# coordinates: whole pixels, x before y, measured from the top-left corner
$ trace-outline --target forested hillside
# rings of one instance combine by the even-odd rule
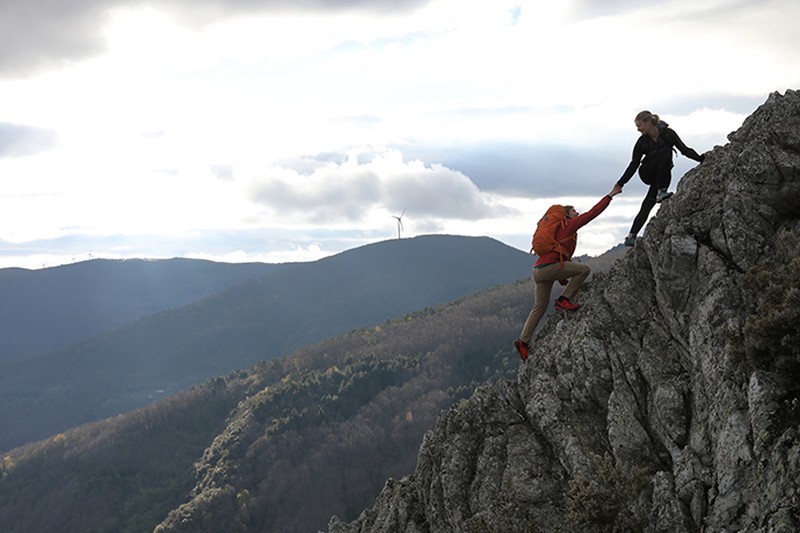
[[[105,332],[113,328],[161,311],[189,304],[247,280],[262,278],[292,264],[273,265],[260,263],[229,264],[187,259],[152,260],[107,260],[97,259],[63,266],[34,270],[14,268],[0,269],[0,361],[25,358],[51,351]]]
[[[139,410],[61,433],[49,439],[5,453],[0,468],[0,521],[4,533],[39,531],[148,531],[166,519],[159,531],[313,531],[324,528],[331,514],[354,517],[370,501],[387,476],[399,476],[412,470],[420,440],[442,408],[470,394],[478,382],[513,375],[520,360],[509,350],[531,301],[530,284],[525,281],[484,291],[454,303],[432,307],[299,350],[289,357],[260,363],[251,369],[233,372]],[[189,493],[188,503],[179,507]]]
[[[160,523],[159,531],[316,531],[323,528],[332,514],[351,519],[372,500],[386,478],[402,476],[412,470],[423,435],[444,408],[469,395],[479,383],[515,377],[520,360],[511,347],[532,304],[532,284],[527,279],[487,289],[451,303],[436,305],[300,349],[286,358],[260,362],[251,368],[216,378],[134,412],[79,427],[5,453],[0,468],[0,520],[4,533],[57,530],[67,532],[147,532]],[[607,256],[596,259],[600,271],[610,264]]]
[[[271,275],[237,285],[208,298],[177,309],[162,312],[44,356],[0,364],[0,451],[52,435],[70,427],[135,409],[212,377],[247,367],[260,360],[282,356],[298,348],[357,328],[377,323],[427,306],[450,301],[481,289],[529,276],[531,256],[489,238],[447,236],[430,236],[377,243],[314,262],[295,264]]]

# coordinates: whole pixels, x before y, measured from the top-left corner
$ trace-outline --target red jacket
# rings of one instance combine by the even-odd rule
[[[560,256],[558,251],[554,251],[543,255],[538,258],[535,264],[536,267],[557,263],[564,261],[570,261],[575,250],[577,242],[577,231],[582,227],[595,218],[607,208],[611,201],[611,197],[606,195],[589,211],[571,219],[565,219],[567,222],[556,231],[556,240],[560,242],[564,249],[564,255]]]

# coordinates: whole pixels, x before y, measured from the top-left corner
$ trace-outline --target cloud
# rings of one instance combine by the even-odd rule
[[[55,132],[51,130],[36,128],[22,125],[3,123],[0,122],[0,158],[5,157],[15,157],[32,155],[46,151],[52,148],[56,145],[57,137]]]
[[[212,165],[211,170],[212,174],[219,179],[224,180],[229,180],[232,178],[233,166],[231,165]]]
[[[643,5],[639,3],[631,2],[628,0],[605,0],[601,2],[594,0],[573,0],[570,2],[566,3],[565,14],[569,19],[576,20],[584,20],[602,17],[608,17],[642,9]],[[659,5],[669,3],[671,0],[651,0],[646,5],[648,8]]]
[[[0,1],[0,33],[3,37],[3,45],[0,49],[0,77],[28,77],[46,68],[60,66],[100,55],[109,48],[105,33],[115,13],[145,11],[154,7],[153,3],[146,0],[85,0],[64,2],[60,0],[27,0],[23,2]],[[356,12],[389,15],[414,10],[430,0],[167,0],[158,3],[158,9],[174,20],[186,25],[203,27],[223,20],[268,13],[303,13],[326,14]]]
[[[32,74],[35,70],[68,61],[82,59],[100,52],[103,48],[103,36],[100,31],[110,3],[104,0],[75,2],[64,2],[57,0],[28,0],[24,2],[0,2],[0,33],[4,42],[0,50],[0,76],[21,76]]]
[[[394,213],[406,209],[417,217],[450,218],[465,220],[475,220],[498,215],[508,210],[496,204],[465,175],[440,164],[427,165],[419,160],[405,161],[400,150],[365,148],[351,151],[344,162],[331,161],[330,157],[314,169],[305,163],[300,170],[275,165],[262,175],[249,178],[248,197],[277,215],[297,217],[300,213],[310,224],[357,222],[369,217],[376,210]]]
[[[429,2],[431,0],[168,0],[160,3],[169,9],[178,12],[183,16],[191,16],[191,12],[200,11],[225,16],[236,16],[254,14],[266,12],[296,12],[333,13],[345,11],[354,11],[389,14],[403,12],[415,9]]]
[[[722,93],[715,91],[713,92],[700,92],[656,99],[649,103],[649,108],[653,113],[664,114],[659,110],[664,110],[673,115],[691,114],[699,109],[708,109],[711,105],[715,109],[735,113],[741,116],[747,115],[764,102],[764,95]]]
[[[481,191],[536,198],[555,197],[566,194],[584,194],[589,195],[604,194],[627,164],[630,149],[627,140],[616,145],[607,145],[603,147],[582,147],[556,144],[548,145],[530,143],[496,142],[486,142],[448,147],[424,145],[403,148],[410,158],[418,158],[424,161],[437,161],[468,176]]]
[[[710,24],[718,24],[724,26],[734,23],[736,28],[746,33],[754,29],[760,31],[767,28],[759,28],[758,20],[753,18],[754,14],[769,12],[776,10],[783,11],[795,3],[790,0],[765,0],[755,3],[750,0],[651,0],[645,3],[622,0],[605,0],[601,3],[594,0],[572,0],[563,6],[563,15],[567,20],[582,21],[606,17],[660,13],[660,24],[671,25],[677,22],[693,22],[706,28]],[[794,25],[794,21],[790,19],[786,25]]]

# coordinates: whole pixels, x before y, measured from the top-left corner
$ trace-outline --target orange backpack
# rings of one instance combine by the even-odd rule
[[[565,250],[561,242],[556,239],[556,231],[566,223],[566,211],[563,205],[552,205],[546,212],[542,219],[538,222],[537,227],[532,237],[532,243],[531,252],[539,256],[558,250],[562,262]]]

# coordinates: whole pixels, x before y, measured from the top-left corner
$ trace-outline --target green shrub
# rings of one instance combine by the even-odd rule
[[[747,367],[788,372],[796,376],[800,373],[800,239],[792,231],[782,230],[776,238],[772,258],[755,266],[743,275],[743,285],[749,292],[754,302],[754,310],[743,329],[743,350]]]

